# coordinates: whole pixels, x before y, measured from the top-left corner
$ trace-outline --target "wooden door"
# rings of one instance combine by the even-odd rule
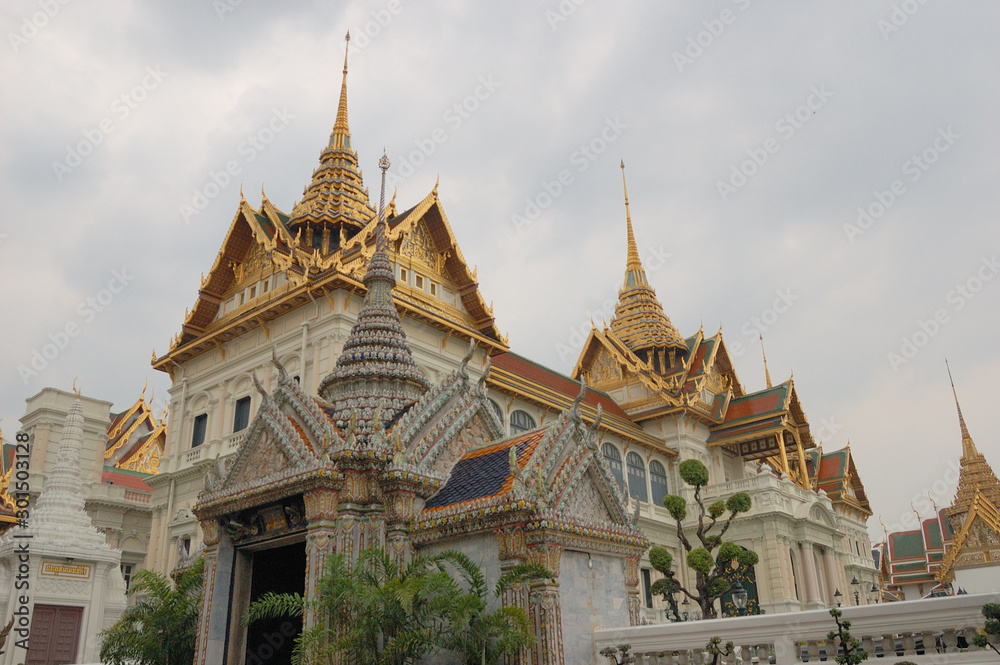
[[[25,665],[63,665],[76,662],[83,612],[83,607],[72,607],[48,605],[35,605],[33,612],[30,629],[29,646]]]

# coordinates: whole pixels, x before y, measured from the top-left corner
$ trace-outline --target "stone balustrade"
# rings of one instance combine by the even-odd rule
[[[705,645],[716,636],[737,646],[736,653],[719,660],[727,665],[771,662],[780,665],[822,661],[833,662],[837,646],[826,635],[837,626],[827,610],[802,612],[594,630],[594,664],[605,665],[613,661],[597,654],[606,647],[630,643],[638,665],[701,665],[712,660],[704,652]],[[918,665],[972,665],[998,662],[995,652],[967,645],[975,631],[983,625],[982,605],[999,600],[996,594],[977,594],[843,608],[844,619],[852,621],[851,633],[869,654],[869,660],[888,664],[909,661]]]
[[[235,453],[246,439],[249,431],[245,430],[217,439],[213,439],[195,448],[187,450],[180,455],[180,464],[175,468],[169,470],[177,471],[193,465],[202,460],[214,460]]]

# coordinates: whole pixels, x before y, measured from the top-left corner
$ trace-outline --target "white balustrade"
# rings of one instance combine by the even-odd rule
[[[837,628],[827,609],[810,611],[595,630],[594,635],[595,664],[606,665],[610,660],[597,654],[603,647],[630,644],[639,664],[701,665],[705,659],[704,647],[714,637],[737,644],[736,654],[719,659],[728,665],[774,662],[778,665],[823,661],[832,663],[840,646],[826,635]],[[996,654],[991,650],[982,650],[970,644],[976,628],[983,625],[982,604],[995,601],[994,594],[978,594],[842,608],[843,618],[852,622],[850,632],[872,660],[892,665],[904,660],[920,665],[996,665]]]

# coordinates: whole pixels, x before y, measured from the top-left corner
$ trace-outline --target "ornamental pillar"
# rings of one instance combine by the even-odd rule
[[[408,537],[409,528],[413,520],[414,512],[415,493],[407,489],[393,488],[385,493],[385,508],[386,551],[399,566],[404,567],[413,559],[413,549]]]
[[[497,531],[498,547],[498,555],[500,563],[500,574],[504,575],[516,566],[525,562],[527,555],[523,527],[516,526],[503,528]],[[529,605],[529,583],[517,583],[505,589],[500,599],[501,606],[521,608],[530,622],[531,612]],[[529,663],[530,653],[528,649],[522,649],[516,657],[509,657],[504,661],[505,665],[525,665]]]
[[[564,665],[562,637],[561,604],[558,577],[562,547],[544,543],[527,548],[527,562],[542,565],[550,571],[556,580],[537,578],[530,581],[528,591],[529,621],[538,640],[531,653],[531,665]]]
[[[636,626],[641,624],[641,608],[639,584],[639,557],[628,556],[625,562],[625,572],[629,620],[631,626]]]
[[[195,665],[213,665],[224,662],[227,631],[227,624],[235,551],[229,535],[221,529],[218,521],[214,518],[200,521],[205,547],[204,554],[203,591],[198,633],[196,638]]]
[[[320,580],[324,574],[328,558],[336,552],[337,534],[336,516],[338,503],[338,492],[332,489],[322,488],[308,491],[303,496],[307,521],[306,544],[305,597],[308,601],[315,600]],[[308,611],[304,619],[304,628],[307,629],[312,626],[315,620],[314,612]]]

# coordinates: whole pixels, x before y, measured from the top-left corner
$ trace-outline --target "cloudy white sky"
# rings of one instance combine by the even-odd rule
[[[0,260],[4,341],[0,349],[0,415],[9,438],[28,398],[47,385],[68,389],[76,376],[84,392],[126,406],[147,381],[163,396],[169,380],[149,367],[151,351],[165,352],[225,236],[242,189],[258,205],[261,190],[287,211],[307,182],[335,117],[345,32],[351,29],[350,120],[355,145],[376,198],[376,163],[384,145],[393,161],[401,209],[423,198],[440,175],[440,194],[456,234],[515,351],[569,372],[589,322],[615,298],[625,263],[625,237],[619,159],[626,161],[633,222],[651,280],[669,316],[685,335],[722,327],[745,387],[764,387],[758,332],[764,333],[772,378],[783,381],[791,372],[812,425],[828,450],[851,443],[874,509],[890,525],[912,516],[909,503],[932,490],[942,506],[950,500],[961,442],[943,358],[950,360],[971,431],[983,453],[1000,466],[997,325],[1000,307],[997,120],[1000,5],[990,2],[941,3],[912,0],[814,3],[710,2],[360,2],[69,2],[12,0],[3,4],[0,73],[5,102],[0,130]]]

